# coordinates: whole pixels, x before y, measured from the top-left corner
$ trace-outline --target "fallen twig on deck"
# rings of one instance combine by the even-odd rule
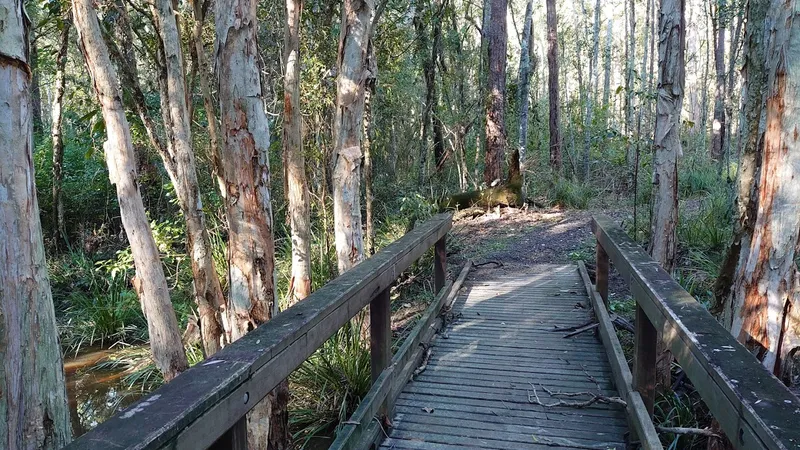
[[[422,361],[419,367],[413,372],[412,379],[425,371],[432,354],[432,348],[429,346],[427,346],[423,355]]]
[[[660,433],[669,433],[679,435],[695,435],[708,437],[713,438],[720,438],[720,436],[709,429],[701,428],[669,427],[655,426],[656,430]]]
[[[552,397],[567,397],[571,398],[583,396],[588,396],[590,400],[582,401],[570,401],[560,400],[550,403],[545,403],[540,400],[536,389],[533,383],[530,383],[532,390],[532,394],[529,390],[528,397],[528,402],[545,407],[564,407],[583,408],[588,407],[596,403],[607,404],[617,404],[627,408],[627,403],[619,397],[608,397],[601,394],[590,392],[570,392],[552,391],[540,384],[540,387]]]
[[[504,265],[502,262],[491,260],[480,263],[475,263],[471,266],[474,268],[480,267],[486,265],[493,264],[497,266],[498,267],[503,267]]]
[[[596,322],[595,323],[587,325],[576,330],[562,337],[567,338],[572,337],[587,331],[597,328],[600,324]]]

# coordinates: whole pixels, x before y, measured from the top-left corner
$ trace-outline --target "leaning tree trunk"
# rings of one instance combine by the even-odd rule
[[[52,166],[53,183],[52,188],[52,204],[54,222],[53,233],[53,242],[57,247],[62,240],[67,243],[64,208],[62,195],[63,181],[63,165],[64,149],[62,120],[63,100],[65,89],[67,56],[69,41],[69,33],[72,23],[71,14],[66,14],[61,22],[62,26],[56,62],[54,96],[51,113],[51,138],[53,147]]]
[[[605,110],[604,115],[607,124],[607,119],[610,114],[610,106],[609,101],[610,97],[611,69],[611,60],[613,37],[613,18],[610,18],[607,27],[606,41],[603,55],[604,77],[602,106]]]
[[[521,44],[518,83],[519,109],[520,107],[519,118],[518,159],[520,164],[519,171],[521,177],[524,177],[524,172],[528,132],[529,97],[531,68],[532,42],[532,24],[533,0],[528,0],[526,8],[523,30],[523,36]]]
[[[717,13],[711,18],[715,28],[714,39],[715,82],[715,98],[712,125],[711,154],[712,158],[720,162],[720,168],[723,161],[724,142],[726,138],[725,133],[726,129],[725,104],[726,92],[725,63],[724,59],[725,53],[726,19],[723,17],[725,13],[725,0],[716,0],[717,4],[715,8]]]
[[[84,56],[105,121],[107,137],[104,148],[111,183],[116,186],[122,222],[130,244],[136,272],[135,285],[147,322],[154,360],[166,380],[170,380],[188,367],[179,329],[160,259],[159,252],[152,234],[138,187],[134,152],[128,123],[118,87],[116,73],[112,66],[92,4],[92,0],[73,0],[74,21],[81,50]]]
[[[560,120],[558,58],[558,46],[557,21],[555,0],[546,0],[547,19],[548,49],[547,53],[549,81],[548,87],[549,97],[549,129],[550,133],[549,144],[550,166],[554,173],[560,174],[562,167]]]
[[[284,112],[283,141],[288,189],[289,216],[291,228],[292,260],[290,287],[292,303],[303,299],[311,293],[311,232],[309,196],[305,170],[305,160],[302,149],[300,95],[300,22],[302,11],[302,0],[286,0],[286,20],[284,50],[284,57],[286,72],[284,79]]]
[[[368,45],[371,34],[371,22],[374,9],[374,0],[345,0],[342,12],[342,32],[340,40],[338,57],[339,75],[337,82],[336,110],[334,124],[334,211],[335,223],[334,228],[338,270],[341,275],[364,259],[364,250],[360,202],[360,184],[362,151],[361,142],[363,124]]]
[[[172,0],[156,0],[153,9],[159,29],[163,64],[161,68],[162,85],[166,87],[162,93],[162,102],[166,107],[161,110],[168,139],[166,154],[161,154],[175,190],[177,199],[187,227],[187,246],[192,268],[195,301],[198,305],[201,335],[206,356],[212,355],[222,348],[224,335],[219,316],[225,302],[212,254],[211,246],[200,196],[192,141],[189,109],[186,100],[186,88],[180,35]]]
[[[675,262],[678,214],[678,188],[677,159],[682,154],[680,136],[680,120],[684,91],[684,64],[685,34],[684,0],[662,0],[660,13],[658,98],[656,106],[656,119],[654,137],[654,167],[653,180],[655,197],[651,222],[652,226],[651,241],[648,249],[653,258],[668,272],[672,272]],[[660,349],[659,363],[657,369],[657,385],[664,389],[670,386],[670,371],[672,358],[667,349]]]
[[[724,259],[714,287],[715,301],[713,312],[722,315],[723,325],[730,329],[732,325],[733,312],[730,293],[742,249],[749,249],[753,233],[758,204],[756,178],[762,161],[760,141],[764,131],[761,120],[765,102],[766,72],[765,68],[764,27],[768,6],[767,2],[748,2],[744,62],[742,73],[744,80],[742,94],[744,108],[741,127],[742,131],[742,149],[737,172],[737,189],[735,201],[735,215],[733,225],[733,238]]]
[[[3,0],[0,6],[4,11],[3,24],[0,28],[0,156],[0,238],[0,334],[0,393],[0,447],[11,450],[24,449],[59,449],[71,439],[70,423],[61,353],[45,258],[43,239],[34,179],[31,95],[31,72],[27,41],[30,25],[21,0]]]
[[[800,42],[800,21],[794,20],[800,10],[800,0],[773,0],[768,8],[766,24],[772,24],[765,47],[767,79],[766,85],[765,130],[759,142],[761,165],[756,177],[757,185],[755,195],[750,200],[756,203],[752,238],[747,246],[742,248],[731,294],[732,334],[755,354],[766,368],[785,381],[791,381],[792,356],[800,345],[800,272],[795,262],[800,229],[800,147],[797,138],[797,125],[800,120],[800,106],[797,101],[800,96],[800,67],[796,64]]]
[[[503,163],[505,156],[506,139],[505,134],[505,104],[506,82],[506,59],[507,39],[506,26],[507,0],[491,0],[490,25],[488,32],[488,60],[489,64],[488,79],[488,96],[486,114],[486,148],[484,172],[484,182],[490,186],[503,179]]]

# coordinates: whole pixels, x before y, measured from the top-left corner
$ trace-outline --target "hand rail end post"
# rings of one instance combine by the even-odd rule
[[[650,416],[653,417],[655,398],[656,378],[657,344],[658,334],[656,329],[642,308],[637,301],[635,326],[634,359],[634,389],[639,392]]]
[[[370,346],[371,378],[373,385],[385,368],[389,366],[392,358],[391,343],[392,332],[391,329],[391,303],[390,288],[388,287],[376,296],[370,303]],[[381,409],[381,414],[388,414],[389,410],[388,402]]]
[[[438,240],[435,245],[434,278],[434,284],[435,294],[439,292],[445,284],[447,273],[446,241],[446,234]]]
[[[596,247],[596,254],[595,289],[600,295],[607,309],[609,308],[608,289],[609,263],[609,257],[605,250],[598,240]]]

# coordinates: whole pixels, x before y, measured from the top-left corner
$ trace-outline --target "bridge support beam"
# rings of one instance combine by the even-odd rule
[[[641,396],[644,404],[651,418],[653,415],[655,398],[656,378],[657,345],[658,333],[651,321],[637,301],[636,314],[634,352],[635,350],[633,381],[634,388]]]
[[[609,261],[609,257],[602,245],[598,242],[596,245],[596,256],[595,287],[596,290],[600,295],[607,309],[609,308],[608,289]]]
[[[441,289],[445,285],[447,273],[446,241],[446,235],[435,243],[434,280],[434,284],[435,294],[438,294]]]

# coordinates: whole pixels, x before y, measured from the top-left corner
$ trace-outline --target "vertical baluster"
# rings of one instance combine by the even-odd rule
[[[246,415],[240,419],[227,431],[215,441],[212,445],[208,447],[208,450],[247,450],[247,424]]]
[[[370,303],[370,343],[371,365],[371,375],[373,384],[384,369],[390,365],[392,356],[391,347],[391,309],[390,288],[387,287],[384,291],[380,292]],[[388,414],[390,409],[389,403],[385,403],[382,407],[381,414]]]
[[[608,294],[609,259],[608,255],[600,243],[598,242],[596,246],[596,269],[595,278],[596,280],[595,288],[605,303],[607,310],[609,305]]]
[[[446,243],[446,236],[444,236],[436,242],[434,252],[435,250],[434,273],[434,283],[435,293],[438,293],[444,285],[447,273]]]
[[[658,334],[655,328],[641,307],[637,303],[635,329],[635,337],[634,380],[634,389],[639,392],[646,407],[651,417],[653,413],[655,398],[656,376],[656,363],[657,353],[656,349]]]

